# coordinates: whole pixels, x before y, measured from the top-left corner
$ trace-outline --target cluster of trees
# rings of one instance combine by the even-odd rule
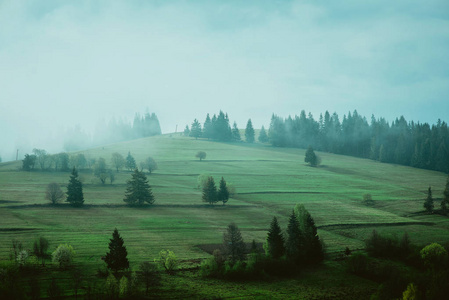
[[[220,141],[242,141],[241,136],[236,122],[234,122],[231,129],[229,118],[227,113],[220,111],[218,115],[214,114],[211,119],[209,114],[207,114],[205,121],[203,125],[196,119],[192,122],[190,129],[187,124],[184,130],[184,136],[188,136],[196,138],[201,138],[199,137]],[[255,131],[253,127],[251,119],[249,119],[246,126],[245,133],[245,138],[246,142],[251,143],[255,142]],[[263,141],[266,138],[262,137]],[[266,133],[264,129],[265,137]]]
[[[67,151],[75,151],[95,146],[118,142],[130,140],[138,138],[147,137],[161,134],[161,129],[159,121],[155,113],[150,113],[148,112],[143,115],[136,113],[132,123],[125,121],[122,119],[117,120],[113,118],[107,124],[104,120],[98,123],[92,135],[90,135],[83,131],[79,126],[68,130],[65,135],[64,144],[64,149]]]
[[[105,184],[108,178],[111,184],[114,182],[115,178],[114,172],[108,165],[106,161],[103,157],[87,159],[83,153],[74,154],[70,156],[66,153],[61,153],[53,155],[49,154],[43,149],[34,149],[32,155],[26,154],[24,159],[22,161],[22,169],[28,171],[34,170],[36,164],[38,164],[41,170],[50,170],[53,166],[55,171],[67,171],[74,168],[78,170],[84,169],[88,169],[92,170],[94,176],[100,180],[102,184]],[[129,151],[126,157],[117,152],[112,154],[110,162],[112,167],[118,172],[124,168],[131,171],[138,167],[134,158]],[[139,164],[141,171],[146,170],[151,174],[153,171],[158,169],[158,166],[153,157],[148,157]]]
[[[282,147],[296,147],[305,148],[311,145],[317,150],[372,159],[383,162],[399,164],[445,172],[449,172],[449,132],[447,123],[438,120],[437,124],[432,126],[427,123],[421,123],[407,122],[404,117],[397,118],[390,124],[383,118],[376,119],[373,115],[370,122],[355,111],[344,116],[341,122],[337,113],[331,114],[327,110],[324,115],[320,114],[319,120],[315,121],[311,113],[306,116],[304,109],[299,116],[282,118],[273,114],[271,119],[269,131],[269,140],[272,145]]]
[[[208,176],[206,181],[203,183],[202,194],[202,200],[207,203],[212,204],[214,204],[218,202],[222,202],[224,204],[223,205],[228,202],[230,195],[226,182],[222,176],[219,184],[219,188],[217,189],[214,179],[212,176]]]
[[[75,207],[81,207],[84,203],[83,185],[79,177],[77,169],[73,167],[67,187],[67,191],[65,194],[61,189],[60,185],[54,182],[48,184],[46,189],[45,198],[50,201],[50,203],[54,205],[60,202],[66,197],[66,201],[71,205]],[[146,203],[153,204],[155,200],[151,187],[148,182],[148,180],[144,172],[137,169],[135,169],[127,183],[124,200],[128,205],[135,206],[140,206]]]
[[[404,233],[401,239],[394,237],[382,236],[375,229],[365,242],[367,255],[362,253],[352,254],[350,250],[346,252],[347,258],[347,268],[348,272],[364,277],[379,283],[379,288],[371,298],[375,299],[446,299],[449,292],[449,286],[447,283],[449,279],[449,262],[448,249],[437,243],[432,243],[422,248],[412,244],[407,233]],[[400,262],[406,265],[407,272],[404,272],[405,266],[400,266]],[[398,261],[393,264],[392,261]]]
[[[223,235],[223,243],[221,249],[214,250],[214,256],[203,263],[201,267],[201,271],[204,276],[231,278],[235,279],[248,277],[253,278],[269,275],[284,276],[297,273],[302,266],[317,264],[324,259],[324,253],[322,243],[317,233],[317,229],[313,220],[309,212],[305,209],[303,205],[296,205],[289,219],[288,226],[285,237],[276,217],[273,217],[267,236],[266,240],[263,246],[265,253],[261,253],[259,248],[254,240],[251,245],[249,258],[246,254],[248,251],[239,229],[235,223],[231,223]]]
[[[158,258],[151,262],[146,261],[141,263],[136,271],[130,271],[130,263],[128,259],[128,253],[123,239],[116,228],[108,245],[109,251],[102,258],[106,264],[106,271],[99,269],[98,276],[105,278],[104,285],[94,290],[90,284],[91,280],[83,277],[83,271],[75,265],[76,252],[70,244],[60,244],[53,252],[49,253],[50,242],[45,237],[38,237],[33,243],[32,251],[26,250],[20,241],[13,240],[11,251],[11,263],[3,263],[0,267],[0,299],[38,299],[43,296],[41,287],[35,277],[46,269],[39,268],[40,261],[43,267],[46,260],[51,259],[54,265],[58,267],[60,272],[69,272],[68,283],[73,290],[73,294],[77,299],[79,290],[86,290],[86,299],[115,299],[122,298],[131,299],[143,297],[142,287],[145,291],[145,296],[149,295],[150,288],[159,286],[161,282],[161,271],[171,275],[177,268],[178,263],[176,255],[171,250],[160,250]],[[58,284],[58,280],[53,277],[45,292],[50,299],[60,299],[66,291]],[[25,283],[25,277],[30,277],[28,289]],[[89,286],[83,286],[83,282],[89,282]]]

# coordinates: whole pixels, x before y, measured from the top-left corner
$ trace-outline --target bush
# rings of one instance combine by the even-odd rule
[[[159,264],[164,268],[167,273],[172,274],[176,268],[178,263],[177,258],[173,251],[167,250],[161,250],[159,253]]]

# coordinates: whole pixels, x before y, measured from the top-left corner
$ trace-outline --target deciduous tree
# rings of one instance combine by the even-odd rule
[[[126,162],[125,159],[120,153],[116,152],[112,154],[111,161],[112,165],[116,168],[116,172],[117,172],[124,167]]]
[[[65,195],[58,184],[54,182],[48,184],[46,190],[45,199],[49,200],[53,205],[57,204],[59,202],[63,199]]]
[[[177,258],[173,251],[167,250],[161,250],[159,253],[159,263],[162,268],[169,274],[173,274],[173,273],[176,268],[178,264]]]
[[[109,176],[109,171],[108,173],[106,162],[104,158],[100,157],[95,164],[93,170],[94,168],[93,172],[95,177],[99,178],[102,184],[105,184],[106,180]]]
[[[153,263],[147,262],[143,262],[139,265],[139,269],[137,272],[138,278],[144,285],[146,290],[145,295],[149,296],[148,295],[149,289],[152,286],[156,286],[160,284],[160,276],[157,270],[157,266]]]
[[[195,157],[200,159],[200,161],[201,161],[206,158],[206,152],[202,151],[198,151],[195,156]]]
[[[145,168],[149,171],[150,175],[153,171],[158,169],[158,166],[156,162],[152,157],[148,157],[145,161],[144,164],[144,168]]]
[[[33,253],[36,257],[41,259],[43,267],[45,264],[45,259],[49,257],[48,253],[47,253],[49,245],[49,244],[48,240],[44,237],[41,236],[34,241],[33,246]]]
[[[22,161],[22,168],[23,170],[28,171],[33,170],[36,162],[36,155],[33,155],[25,154],[25,156],[23,160]]]
[[[52,254],[52,261],[59,264],[59,267],[62,269],[69,267],[72,263],[75,252],[72,246],[67,244],[62,244],[57,247],[57,248]]]

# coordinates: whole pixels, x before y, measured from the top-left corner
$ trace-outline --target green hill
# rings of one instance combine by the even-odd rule
[[[84,151],[86,157],[104,157],[109,164],[112,153],[118,152],[125,156],[130,151],[137,163],[152,155],[160,168],[148,177],[157,202],[151,207],[139,208],[128,208],[123,201],[126,183],[131,176],[129,171],[122,170],[116,176],[115,183],[102,185],[88,169],[80,172],[84,186],[85,208],[73,208],[63,204],[52,208],[44,198],[46,185],[51,182],[67,185],[69,172],[20,171],[21,162],[0,164],[0,259],[8,260],[12,239],[20,240],[30,248],[34,238],[41,235],[48,238],[53,250],[59,243],[70,243],[76,251],[76,261],[83,264],[87,272],[95,273],[97,268],[104,265],[100,258],[107,252],[107,246],[113,230],[117,228],[124,239],[132,266],[144,261],[153,260],[161,249],[171,249],[186,266],[210,255],[201,250],[201,245],[221,244],[223,231],[230,222],[234,222],[240,227],[245,242],[264,242],[272,216],[277,216],[284,229],[291,211],[297,203],[303,203],[313,216],[330,255],[341,253],[347,247],[354,249],[364,249],[364,240],[374,228],[383,233],[400,236],[405,230],[414,244],[422,245],[432,242],[446,242],[449,238],[449,218],[423,213],[423,205],[428,186],[432,187],[434,198],[441,198],[446,178],[442,173],[376,162],[369,160],[318,152],[322,159],[322,166],[314,168],[304,164],[304,149],[275,148],[261,144],[219,143],[171,135],[164,135],[115,144]],[[201,201],[201,191],[196,187],[199,174],[211,174],[217,183],[222,176],[236,188],[236,195],[225,205],[209,206]],[[374,206],[367,206],[362,203],[363,194],[372,194]],[[207,158],[201,162],[194,156],[199,150],[207,152]],[[438,199],[434,207],[440,207]]]

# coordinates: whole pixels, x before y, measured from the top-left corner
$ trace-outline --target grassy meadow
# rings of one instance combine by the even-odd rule
[[[123,201],[127,180],[131,177],[129,171],[120,170],[113,184],[102,184],[88,169],[79,172],[83,182],[85,205],[81,208],[73,208],[65,204],[52,207],[44,197],[47,184],[54,181],[62,185],[64,192],[69,178],[69,172],[20,171],[21,161],[0,164],[0,260],[9,260],[12,239],[21,240],[27,248],[31,248],[34,237],[43,236],[49,240],[51,252],[61,243],[71,244],[76,252],[75,263],[81,264],[86,274],[91,277],[105,263],[100,259],[108,250],[108,243],[114,228],[118,229],[125,242],[131,266],[135,270],[140,262],[155,259],[161,249],[170,249],[178,256],[182,267],[197,266],[200,260],[211,255],[201,250],[201,245],[221,244],[223,231],[230,222],[234,222],[240,227],[245,242],[264,242],[272,216],[277,216],[284,230],[292,209],[298,203],[304,204],[314,218],[330,259],[321,266],[322,272],[312,272],[297,279],[274,281],[262,286],[254,282],[246,284],[199,279],[196,274],[189,272],[167,278],[167,289],[185,296],[246,297],[261,298],[269,296],[284,298],[309,295],[310,289],[329,297],[333,293],[355,296],[373,289],[373,284],[355,277],[348,283],[332,259],[343,252],[346,247],[355,250],[364,248],[364,241],[373,229],[385,234],[401,236],[406,231],[414,244],[423,245],[433,242],[446,243],[449,239],[449,218],[424,213],[423,203],[430,185],[438,208],[447,176],[441,173],[326,153],[316,153],[322,157],[322,165],[316,169],[304,163],[304,149],[284,149],[259,144],[221,143],[172,135],[162,135],[81,151],[89,158],[104,157],[109,164],[112,153],[119,152],[125,157],[129,150],[138,164],[150,155],[157,161],[159,170],[148,176],[156,201],[152,207],[136,208],[127,207]],[[211,174],[217,183],[222,177],[236,188],[236,195],[225,205],[218,204],[211,206],[201,202],[201,191],[196,187],[199,174]],[[375,204],[368,207],[362,203],[363,194],[371,194]],[[202,162],[195,158],[196,151],[205,151],[208,157]],[[319,287],[325,279],[329,279],[328,291]]]

